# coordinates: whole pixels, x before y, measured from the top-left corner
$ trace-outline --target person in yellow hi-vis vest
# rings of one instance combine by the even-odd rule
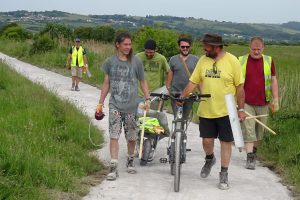
[[[72,85],[71,90],[74,91],[80,91],[79,88],[80,77],[81,79],[82,77],[82,75],[83,67],[88,68],[88,66],[86,54],[86,50],[82,47],[80,42],[80,38],[76,38],[75,41],[75,45],[71,47],[67,58],[67,62],[66,66],[71,69],[72,81]]]
[[[260,37],[253,37],[250,41],[250,53],[239,57],[242,69],[242,72],[245,79],[244,87],[245,93],[245,111],[252,115],[263,115],[268,114],[270,106],[272,112],[275,112],[279,110],[278,95],[278,84],[276,76],[274,60],[271,56],[263,55],[264,45],[264,40]],[[242,122],[242,127],[244,138],[245,144],[245,148],[247,155],[246,168],[254,170],[256,162],[256,152],[258,143],[263,137],[263,127],[257,123],[256,123],[254,119],[250,119]],[[257,119],[266,124],[267,122],[267,117],[262,117]]]

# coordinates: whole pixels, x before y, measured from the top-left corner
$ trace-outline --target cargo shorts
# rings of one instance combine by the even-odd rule
[[[124,132],[126,140],[131,141],[135,141],[137,140],[139,128],[138,129],[136,118],[136,114],[134,113],[126,113],[120,112],[116,110],[112,109],[110,109],[109,114],[109,132],[110,138],[115,139],[119,139],[120,136],[122,131],[122,127],[124,127]]]
[[[242,130],[245,143],[246,142],[253,142],[262,140],[264,135],[264,129],[260,124],[256,123],[255,119],[246,119],[241,125]],[[269,107],[268,105],[262,106],[257,106],[245,104],[245,111],[254,116],[259,115],[264,115],[269,113]],[[262,123],[267,124],[267,117],[263,117],[259,118],[256,118],[262,122]]]
[[[74,66],[76,67],[72,66],[74,67],[71,67],[71,74],[72,76],[76,76],[80,78],[82,78],[82,67]]]

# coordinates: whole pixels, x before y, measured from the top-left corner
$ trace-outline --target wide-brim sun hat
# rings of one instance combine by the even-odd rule
[[[206,33],[203,38],[202,41],[205,44],[207,44],[215,46],[219,46],[224,45],[223,41],[221,36],[216,34],[210,33]]]

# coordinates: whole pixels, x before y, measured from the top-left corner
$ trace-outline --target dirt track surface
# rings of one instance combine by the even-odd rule
[[[167,138],[159,142],[155,158],[148,166],[140,167],[136,159],[137,174],[128,174],[125,167],[127,150],[123,134],[120,139],[119,170],[120,177],[115,181],[104,181],[99,185],[92,188],[87,196],[82,199],[87,200],[125,200],[129,199],[136,200],[182,200],[207,199],[238,200],[242,199],[257,200],[283,200],[292,199],[291,195],[288,189],[281,184],[281,179],[267,168],[258,163],[256,170],[248,170],[244,168],[245,162],[245,152],[240,153],[234,147],[231,162],[229,168],[229,179],[230,189],[226,191],[219,190],[217,187],[219,177],[220,165],[220,146],[217,140],[215,142],[215,154],[217,159],[217,163],[213,168],[210,175],[205,179],[200,178],[200,171],[204,163],[204,154],[199,136],[198,125],[191,123],[188,129],[188,137],[187,148],[192,149],[187,154],[187,161],[182,168],[181,175],[180,192],[176,194],[173,190],[173,182],[174,178],[170,174],[170,169],[169,164],[163,164],[159,162],[159,158],[166,157]],[[0,58],[12,68],[35,83],[39,83],[49,90],[57,94],[60,98],[65,99],[73,103],[87,115],[92,119],[94,116],[94,111],[98,101],[100,92],[97,88],[81,83],[79,92],[70,91],[71,79],[49,71],[28,64],[0,53]],[[109,163],[109,153],[107,144],[108,138],[108,117],[105,117],[102,121],[98,122],[94,120],[94,124],[105,131],[106,142],[103,148],[97,151],[98,157],[105,162]],[[170,127],[172,116],[168,115]],[[105,103],[107,109],[108,98]],[[109,111],[105,109],[106,114]]]

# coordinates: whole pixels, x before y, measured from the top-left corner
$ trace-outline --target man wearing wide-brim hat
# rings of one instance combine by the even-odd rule
[[[212,166],[216,163],[216,159],[214,155],[214,139],[219,138],[221,146],[221,171],[219,174],[219,188],[223,190],[229,189],[228,178],[228,168],[231,156],[231,146],[234,139],[231,128],[227,109],[225,101],[225,94],[232,94],[236,95],[238,106],[238,116],[241,120],[245,120],[244,105],[244,95],[243,82],[244,82],[239,61],[235,56],[223,50],[224,44],[221,35],[207,33],[204,36],[202,41],[205,54],[200,58],[194,71],[190,78],[190,82],[186,87],[181,96],[182,98],[187,97],[189,93],[193,91],[197,84],[201,84],[201,93],[206,94],[211,94],[211,98],[200,102],[197,113],[200,118],[199,128],[202,139],[203,148],[206,154],[205,163],[201,171],[200,176],[205,179],[210,173]]]

